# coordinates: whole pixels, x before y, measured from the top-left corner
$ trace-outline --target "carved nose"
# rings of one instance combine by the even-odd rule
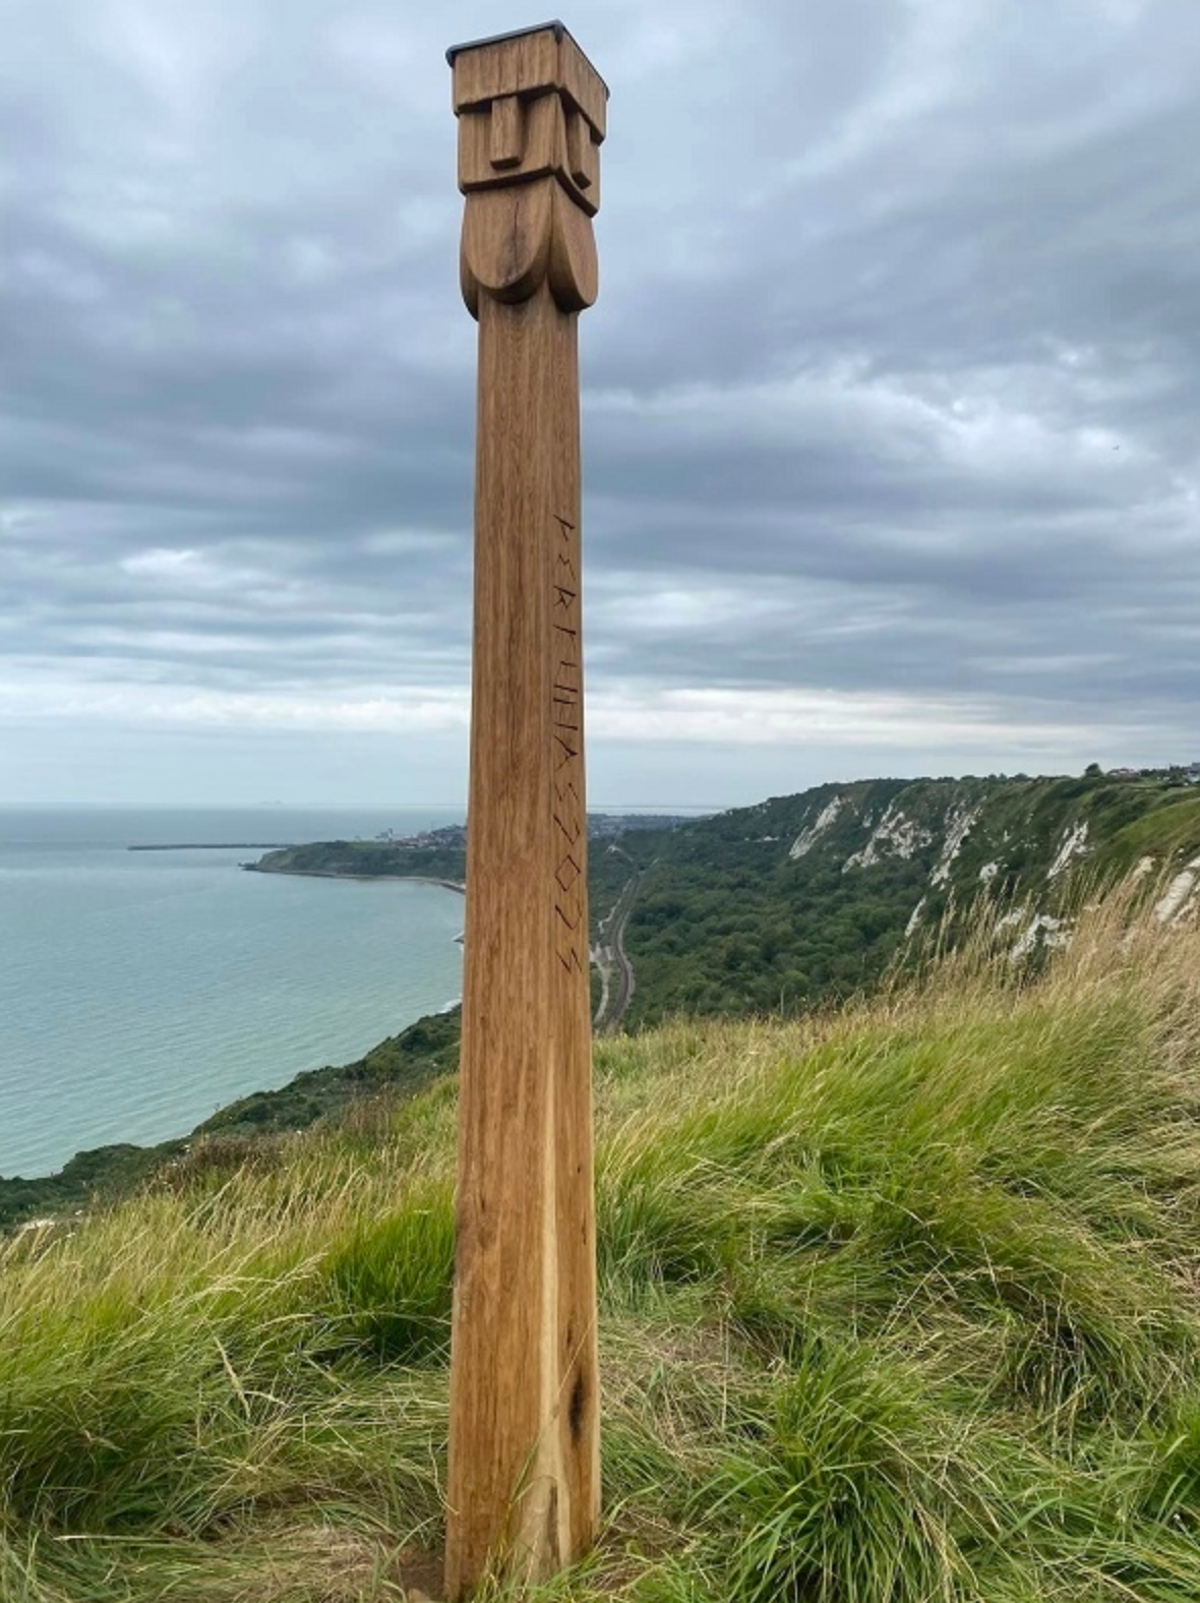
[[[524,151],[524,109],[518,96],[510,95],[493,100],[491,108],[490,135],[490,163],[493,168],[503,170],[518,167],[521,163]]]

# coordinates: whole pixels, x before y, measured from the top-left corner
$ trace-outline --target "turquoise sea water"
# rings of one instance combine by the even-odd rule
[[[321,812],[276,808],[229,810],[53,809],[34,811],[0,807],[0,1175],[50,1173],[79,1150],[118,1141],[152,1142],[184,1133],[223,1104],[254,1089],[278,1087],[303,1070],[352,1060],[379,1040],[460,997],[463,899],[440,887],[395,881],[355,882],[248,874],[237,865],[261,854],[238,843],[279,843],[373,835],[388,827],[401,835],[461,819],[461,812],[410,809]],[[222,850],[129,852],[130,844],[231,842]]]

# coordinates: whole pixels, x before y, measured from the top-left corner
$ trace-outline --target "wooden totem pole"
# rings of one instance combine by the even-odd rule
[[[591,220],[599,203],[598,147],[605,133],[606,87],[560,22],[450,50],[460,186],[466,197],[461,250],[462,295],[479,324],[472,720],[446,1570],[446,1595],[457,1600],[493,1566],[539,1579],[581,1555],[594,1537],[599,1508],[599,1451],[580,583],[580,469],[577,314],[597,297],[597,267]]]

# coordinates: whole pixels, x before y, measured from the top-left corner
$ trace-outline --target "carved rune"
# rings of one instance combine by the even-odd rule
[[[580,599],[578,581],[578,532],[573,522],[556,515],[552,567],[554,667],[551,685],[551,737],[553,744],[552,812],[559,849],[554,873],[556,950],[559,961],[567,972],[586,972],[586,884],[584,872],[585,828],[582,800],[582,669],[580,655]]]

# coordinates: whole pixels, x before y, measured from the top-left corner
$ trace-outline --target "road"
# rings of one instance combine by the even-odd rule
[[[638,871],[627,881],[608,916],[599,923],[597,945],[592,955],[601,976],[602,991],[593,1022],[594,1031],[599,1034],[610,1033],[617,1029],[632,999],[635,984],[632,966],[624,949],[624,932],[644,871]]]

